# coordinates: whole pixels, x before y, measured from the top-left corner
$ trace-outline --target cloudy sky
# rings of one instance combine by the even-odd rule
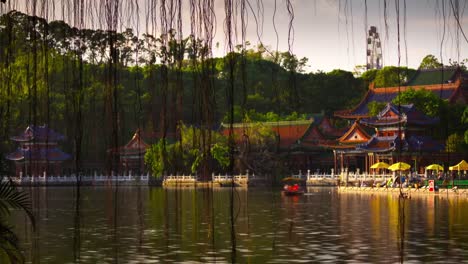
[[[364,0],[291,0],[294,12],[294,40],[291,50],[300,57],[309,58],[308,71],[329,71],[337,68],[352,71],[356,65],[364,65],[366,61],[366,33],[369,26],[376,26],[380,34],[383,45],[383,62],[385,66],[398,64],[398,48],[397,19],[395,3],[400,2],[400,65],[417,68],[423,57],[431,53],[447,64],[450,59],[458,61],[468,58],[468,42],[460,32],[457,37],[457,25],[453,15],[451,2],[459,5],[462,29],[468,34],[468,15],[464,15],[468,0],[372,0],[367,0],[367,17],[365,11]],[[285,0],[247,0],[253,11],[258,10],[258,3],[262,3],[264,11],[263,19],[256,17],[249,10],[247,38],[253,46],[258,45],[259,41],[258,35],[265,46],[282,51],[288,51],[288,30],[289,18]],[[72,6],[73,0],[23,0],[11,1],[16,9],[25,10],[26,3],[45,3],[49,5],[49,19],[60,19],[64,5]],[[224,30],[224,0],[215,0],[216,22],[216,35],[214,41],[220,44],[218,48],[214,48],[214,55],[219,56],[226,52]],[[127,11],[130,3],[139,3],[140,14],[132,16],[134,26],[138,22],[139,32],[143,33],[146,21],[145,14],[149,2],[158,3],[154,0],[121,0],[121,10]],[[184,34],[188,33],[190,24],[188,0],[182,0],[184,13]],[[84,13],[93,20],[86,20],[92,29],[96,27],[99,14]],[[104,0],[83,0],[85,4],[91,7],[101,6]],[[385,27],[384,3],[387,3],[387,27]],[[273,25],[273,20],[278,30],[278,47],[276,47],[277,39]],[[404,6],[406,1],[406,33]],[[277,12],[273,17],[275,2]],[[124,18],[122,24],[126,23]]]

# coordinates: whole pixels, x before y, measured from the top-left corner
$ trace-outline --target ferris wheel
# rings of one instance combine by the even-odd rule
[[[366,66],[367,70],[372,69],[381,69],[382,67],[382,48],[380,39],[379,34],[376,27],[375,26],[371,26],[368,32],[367,41],[367,64]]]

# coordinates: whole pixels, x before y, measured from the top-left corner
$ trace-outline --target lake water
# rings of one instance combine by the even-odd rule
[[[96,187],[82,187],[77,204],[77,190],[71,187],[30,188],[25,190],[31,193],[35,213],[37,217],[37,227],[34,234],[24,215],[16,213],[13,217],[28,263],[156,263],[160,262],[225,263],[250,263],[373,262],[389,263],[462,262],[468,260],[468,199],[462,197],[428,196],[413,197],[409,200],[401,201],[397,197],[380,194],[360,194],[340,193],[334,188],[309,188],[306,195],[299,197],[282,197],[279,189],[261,188],[238,189],[231,195],[231,189],[169,189],[145,187],[120,187],[116,188]],[[235,206],[230,211],[231,197]]]

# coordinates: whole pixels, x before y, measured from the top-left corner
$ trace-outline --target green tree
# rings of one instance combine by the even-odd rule
[[[439,116],[440,112],[439,112],[441,107],[443,103],[443,100],[431,91],[424,89],[417,90],[410,88],[405,91],[401,93],[391,101],[395,104],[414,104],[416,108],[426,114],[426,115],[434,117]]]
[[[218,142],[213,145],[210,151],[212,156],[216,160],[220,167],[224,169],[228,168],[230,160],[228,154],[229,154],[229,150],[228,146]]]
[[[431,54],[427,55],[423,58],[419,67],[421,69],[434,69],[439,68],[443,66],[435,56]]]
[[[460,61],[454,61],[456,60],[449,59],[449,65],[452,67],[459,67],[464,71],[468,70],[467,69],[468,61],[468,59],[464,59],[459,62]]]
[[[366,71],[359,77],[363,80],[364,80],[367,85],[375,80],[376,76],[379,71],[378,69],[371,69]]]
[[[376,116],[383,110],[386,105],[386,103],[385,102],[381,102],[373,101],[368,104],[368,112],[370,116]]]
[[[148,148],[144,157],[145,164],[151,169],[152,175],[158,178],[162,177],[165,170],[166,169],[163,160],[163,148],[164,140],[161,139],[157,144],[153,144]]]
[[[374,81],[375,83],[375,87],[390,87],[395,86],[402,85],[413,76],[416,71],[406,67],[402,67],[388,66],[379,70],[376,74]]]
[[[468,106],[466,106],[462,114],[461,119],[461,123],[466,127],[468,124]],[[468,144],[468,129],[465,129],[464,133],[463,131],[464,136],[464,140],[465,144]]]
[[[465,144],[464,138],[462,135],[455,133],[449,136],[446,141],[446,151],[449,152],[453,153],[457,152],[460,153],[464,151],[466,149]]]

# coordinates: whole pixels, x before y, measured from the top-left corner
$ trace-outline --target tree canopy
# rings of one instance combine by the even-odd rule
[[[434,69],[439,68],[443,66],[435,56],[431,54],[427,55],[422,59],[422,60],[419,67],[421,69]]]
[[[414,104],[416,108],[424,113],[429,116],[435,117],[440,115],[440,108],[444,103],[442,99],[431,91],[424,89],[417,90],[410,88],[403,92],[398,95],[391,101],[395,104]]]

